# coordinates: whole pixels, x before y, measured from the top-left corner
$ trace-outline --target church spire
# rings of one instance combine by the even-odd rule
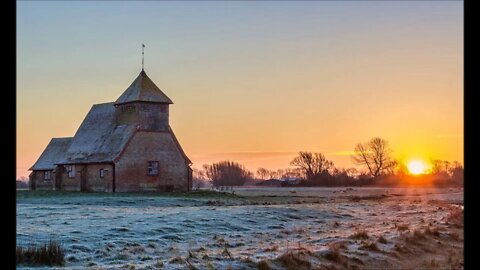
[[[142,44],[142,71],[144,71],[144,50],[145,46],[146,45]]]
[[[172,100],[160,89],[156,86],[154,82],[148,77],[143,69],[138,76],[116,101],[115,104],[120,104],[139,101],[142,102],[150,102],[168,104],[173,104]]]

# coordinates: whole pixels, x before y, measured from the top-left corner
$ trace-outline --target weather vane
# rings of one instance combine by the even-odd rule
[[[144,69],[144,50],[145,46],[146,45],[142,44],[142,72]]]

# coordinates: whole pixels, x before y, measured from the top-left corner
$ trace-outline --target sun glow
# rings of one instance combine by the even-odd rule
[[[407,166],[408,170],[411,174],[416,175],[425,174],[429,170],[429,166],[424,162],[420,160],[412,160],[407,163]]]

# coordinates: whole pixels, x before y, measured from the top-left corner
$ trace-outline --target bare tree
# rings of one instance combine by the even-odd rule
[[[300,168],[286,168],[280,178],[302,178],[304,173],[302,169]]]
[[[274,179],[280,179],[284,173],[284,170],[282,169],[277,169],[276,171],[274,170],[270,170],[269,173],[269,178]]]
[[[347,176],[351,178],[355,178],[359,176],[357,175],[360,175],[360,172],[355,168],[348,168],[344,171],[346,171]]]
[[[354,150],[355,153],[352,157],[353,161],[358,164],[366,166],[371,175],[375,178],[379,176],[387,173],[391,173],[396,164],[395,160],[392,159],[391,154],[392,150],[388,147],[388,143],[386,140],[376,137],[365,143],[358,143]]]
[[[258,168],[257,173],[257,175],[260,179],[265,180],[268,176],[270,173],[268,169],[262,168]]]
[[[192,182],[193,188],[198,189],[204,187],[208,185],[207,180],[205,173],[205,170],[194,168],[193,167],[192,178]]]
[[[463,186],[464,180],[464,169],[462,165],[459,162],[455,161],[454,160],[453,165],[450,171],[451,175],[451,179],[455,182],[453,183],[459,184]]]
[[[23,176],[19,177],[16,181],[16,186],[17,190],[18,188],[25,189],[29,187],[29,179],[27,177]]]
[[[333,166],[333,162],[326,159],[324,155],[321,153],[303,152],[299,152],[299,155],[293,159],[290,163],[293,166],[297,166],[303,170],[307,180],[311,180],[316,176],[322,173],[328,172]]]

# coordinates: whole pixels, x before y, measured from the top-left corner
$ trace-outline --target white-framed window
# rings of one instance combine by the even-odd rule
[[[44,174],[44,180],[51,180],[51,171],[45,171]]]
[[[148,161],[148,172],[147,174],[151,176],[158,175],[159,173],[159,162],[157,161]]]
[[[105,174],[105,170],[103,168],[99,170],[99,174],[100,178],[104,178]]]
[[[66,165],[66,170],[69,178],[74,178],[75,176],[75,165]]]

